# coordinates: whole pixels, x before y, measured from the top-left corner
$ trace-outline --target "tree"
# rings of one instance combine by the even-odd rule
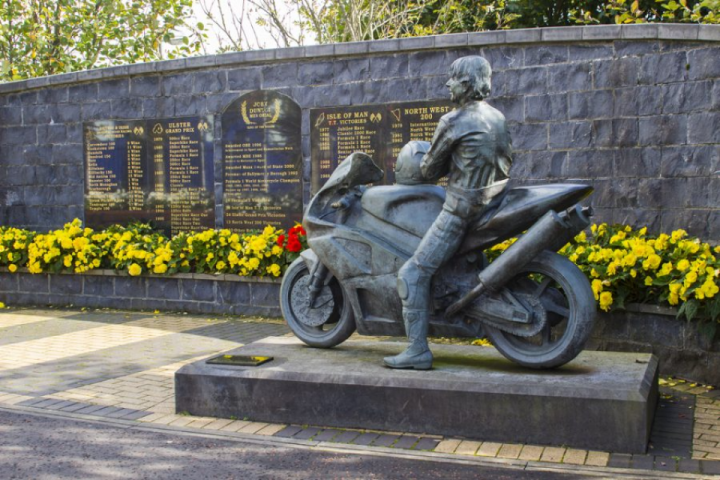
[[[187,21],[191,13],[192,0],[0,0],[0,80],[14,80],[114,65],[127,64],[189,55],[200,50],[204,25],[190,26]]]

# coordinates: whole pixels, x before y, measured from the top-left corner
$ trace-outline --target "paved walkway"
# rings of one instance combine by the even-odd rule
[[[680,380],[661,380],[661,400],[647,455],[630,455],[550,446],[505,444],[481,440],[386,432],[335,429],[310,426],[271,424],[244,419],[216,419],[177,414],[174,407],[174,372],[184,364],[219,353],[268,336],[288,334],[289,330],[283,323],[252,318],[246,319],[141,313],[96,311],[14,310],[0,311],[0,407],[37,411],[49,411],[86,418],[127,421],[205,433],[230,434],[234,433],[320,444],[344,445],[397,451],[430,452],[460,459],[480,458],[516,466],[520,465],[573,466],[614,474],[646,471],[712,475],[720,475],[720,391]]]

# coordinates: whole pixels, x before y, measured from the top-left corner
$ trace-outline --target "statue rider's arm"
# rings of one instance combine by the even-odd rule
[[[428,181],[435,181],[441,178],[447,174],[449,170],[451,161],[451,156],[454,144],[454,140],[451,136],[449,126],[445,119],[441,119],[434,133],[430,148],[423,158],[420,165],[420,169],[424,179]]]

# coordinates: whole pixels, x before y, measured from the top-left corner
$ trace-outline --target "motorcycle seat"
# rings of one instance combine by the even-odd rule
[[[381,220],[404,230],[418,237],[422,238],[439,214],[445,201],[445,190],[440,186],[428,184],[426,185],[404,185],[376,186],[367,189],[361,198],[361,206],[364,211]]]

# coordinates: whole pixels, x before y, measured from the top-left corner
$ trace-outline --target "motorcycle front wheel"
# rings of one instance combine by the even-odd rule
[[[592,330],[596,313],[596,303],[587,278],[570,260],[554,252],[544,251],[528,264],[523,269],[506,287],[528,301],[529,305],[540,305],[547,315],[546,324],[539,334],[529,337],[517,336],[485,324],[486,330],[496,348],[507,358],[523,366],[539,369],[554,368],[565,364],[575,358],[582,350]]]
[[[356,326],[353,314],[345,293],[337,279],[333,277],[328,284],[323,287],[315,302],[314,308],[310,308],[310,273],[302,258],[298,258],[288,268],[283,278],[280,291],[281,309],[286,322],[295,335],[306,344],[312,347],[329,348],[344,342],[356,330]]]

